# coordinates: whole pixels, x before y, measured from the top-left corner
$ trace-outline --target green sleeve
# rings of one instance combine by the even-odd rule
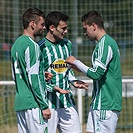
[[[87,73],[87,77],[88,77],[94,80],[98,80],[104,75],[105,71],[105,69],[104,69],[99,66],[95,69],[91,68],[88,69]]]
[[[29,79],[31,86],[32,92],[34,96],[36,101],[41,109],[45,109],[49,107],[48,106],[46,96],[46,87],[45,83],[46,85],[44,78],[43,71],[42,62],[41,64],[42,58],[41,53],[38,45],[35,47],[32,46],[34,45],[30,46],[30,63],[28,59],[27,61],[27,69],[29,69],[28,71]],[[30,68],[28,67],[29,65],[30,67]]]

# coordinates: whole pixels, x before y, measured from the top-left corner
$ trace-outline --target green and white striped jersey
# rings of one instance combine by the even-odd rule
[[[71,49],[72,45],[70,41],[66,39],[61,40],[57,43],[55,44],[51,42],[45,38],[43,38],[40,42],[39,40],[39,44],[44,57],[45,64],[44,65],[45,71],[51,72],[54,75],[51,80],[50,83],[56,85],[61,88],[65,90],[71,90],[69,83],[69,81],[71,81],[76,80],[76,79],[72,70],[70,69],[69,68],[68,64],[65,63],[66,58],[71,55]],[[73,105],[75,105],[74,100],[72,94],[72,92],[68,94],[61,94],[57,92],[53,91],[55,92],[48,92],[48,100],[49,108],[65,108],[69,107]]]
[[[15,110],[18,111],[34,108],[41,107],[39,108],[44,109],[48,108],[48,105],[46,99],[45,83],[44,79],[43,70],[43,65],[40,65],[44,62],[41,60],[43,60],[41,52],[39,47],[37,43],[32,39],[28,36],[22,35],[17,39],[11,49],[12,67],[12,71],[16,86],[15,105]]]
[[[107,34],[105,34],[98,42],[93,52],[92,58],[92,62],[93,68],[89,68],[87,72],[87,76],[94,80],[94,86],[91,105],[93,109],[106,110],[116,110],[120,111],[122,107],[122,79],[120,61],[120,55],[119,50],[117,44],[113,38],[112,38]]]

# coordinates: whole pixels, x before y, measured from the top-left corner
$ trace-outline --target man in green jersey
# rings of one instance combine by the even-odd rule
[[[85,130],[89,133],[115,133],[116,126],[117,124],[118,116],[122,108],[122,79],[120,61],[120,55],[118,47],[116,41],[105,32],[104,28],[104,24],[101,15],[97,11],[93,10],[82,16],[82,24],[83,28],[85,31],[85,35],[87,35],[91,41],[95,40],[97,44],[93,52],[92,57],[92,67],[89,67],[84,64],[73,56],[71,56],[66,59],[66,63],[73,65],[73,67],[76,67],[88,77],[92,79],[93,79],[93,83],[94,85],[92,97],[91,107],[88,116],[87,129]]]
[[[45,27],[44,24],[44,18],[45,16],[43,12],[36,8],[28,8],[24,13],[22,17],[23,26],[24,28],[23,35],[17,38],[17,39],[11,49],[12,67],[14,80],[15,80],[16,89],[15,102],[15,110],[17,115],[18,125],[18,132],[21,133],[46,133],[47,131],[47,119],[51,118],[51,113],[49,109],[48,110],[48,105],[46,95],[46,86],[44,78],[43,67],[43,60],[40,49],[38,45],[34,40],[36,36],[40,36],[43,32]],[[55,86],[48,86],[49,91],[53,91],[53,89],[55,89],[60,92],[63,93],[68,93]]]
[[[44,65],[45,71],[47,71],[53,74],[52,80],[48,81],[52,84],[56,85],[65,90],[71,90],[69,83],[71,82],[75,87],[88,89],[87,88],[88,84],[85,83],[81,81],[78,81],[74,76],[73,72],[65,62],[66,58],[71,55],[71,49],[72,45],[70,41],[66,39],[64,39],[64,36],[67,32],[67,24],[68,16],[62,13],[57,11],[54,11],[49,13],[46,17],[45,21],[45,25],[48,32],[45,38],[38,42],[42,51],[44,59],[46,63]],[[48,132],[51,133],[56,133],[56,129],[58,126],[59,132],[64,133],[81,133],[81,127],[80,123],[79,118],[72,94],[72,90],[69,94],[60,94],[57,92],[48,92],[48,102],[51,113],[51,117],[48,121]]]

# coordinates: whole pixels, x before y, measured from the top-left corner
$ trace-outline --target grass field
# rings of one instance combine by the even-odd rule
[[[6,88],[5,86],[0,86],[0,133],[17,133],[16,114],[15,116],[14,108],[14,104],[13,106],[14,100],[15,89],[14,86],[10,86]],[[132,105],[133,101],[133,97],[124,97],[123,100],[123,108],[119,118],[118,124],[117,128],[116,133],[133,133],[133,107]],[[82,124],[83,129],[83,133],[85,133],[86,124],[88,111],[90,102],[91,101],[91,97],[88,97],[84,96],[83,99],[83,126]],[[77,97],[75,97],[76,102],[77,101]]]
[[[11,62],[10,61],[0,60],[0,65],[1,63],[0,68],[0,80],[12,80],[11,69]]]

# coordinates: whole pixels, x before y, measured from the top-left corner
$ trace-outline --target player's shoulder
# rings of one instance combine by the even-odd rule
[[[117,45],[117,43],[113,37],[112,37],[108,34],[106,34],[105,39],[105,43],[113,47]]]
[[[20,36],[16,39],[16,40],[13,45],[13,49],[14,47],[18,49],[20,47],[22,48],[18,50],[23,51],[27,49],[27,47],[30,47],[30,49],[34,48],[35,45],[32,45],[37,43],[29,36],[23,35],[22,35]]]
[[[22,35],[18,37],[14,43],[14,44],[19,45],[21,45],[21,47],[26,47],[32,43],[33,43],[32,39],[28,36],[24,35]],[[24,44],[26,45],[23,45]]]
[[[61,44],[66,45],[72,45],[72,43],[69,39],[65,38],[61,40],[60,39]]]
[[[114,41],[115,42],[114,38],[112,37],[108,34],[106,34],[105,37],[105,41]]]
[[[40,47],[46,43],[46,39],[45,38],[41,39],[41,40],[37,42]]]
[[[69,39],[65,38],[64,37],[63,41],[68,43],[72,43]]]
[[[27,41],[27,37],[29,36],[20,35],[22,36],[20,36],[15,40],[20,42],[23,41],[21,42],[25,41],[23,42]]]

